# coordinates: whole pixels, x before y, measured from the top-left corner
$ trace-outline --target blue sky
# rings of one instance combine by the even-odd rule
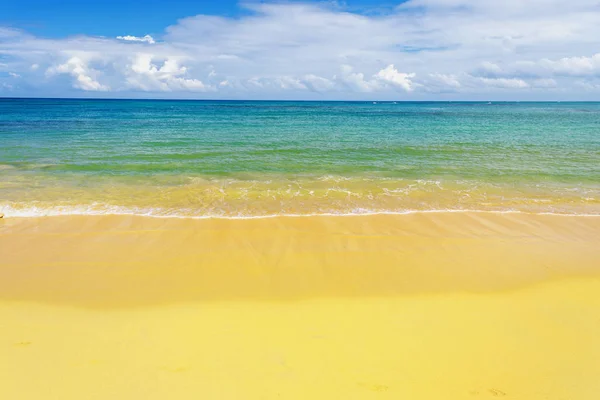
[[[80,34],[115,36],[128,32],[133,35],[144,35],[148,33],[159,33],[167,26],[182,18],[203,13],[232,16],[239,15],[241,10],[237,5],[237,1],[177,0],[168,1],[162,0],[137,0],[133,1],[119,0],[97,0],[93,1],[77,0],[21,0],[17,1],[7,0],[0,15],[0,24],[16,27],[41,36],[50,37],[61,37]]]
[[[3,7],[0,16],[0,24],[23,29],[40,36],[51,37],[61,37],[85,33],[90,35],[113,36],[122,35],[126,30],[132,35],[159,34],[165,27],[174,23],[179,19],[200,14],[204,14],[237,17],[247,14],[238,1],[228,0],[107,0],[86,1],[82,0],[30,0],[8,1]],[[345,9],[366,14],[389,12],[400,2],[380,2],[372,0],[353,0],[343,2]],[[315,4],[323,4],[323,2],[311,2]]]
[[[315,2],[298,1],[276,2],[197,1],[181,0],[167,1],[149,0],[60,1],[20,0],[0,5],[0,96],[207,98],[456,100],[504,99],[525,100],[600,100],[600,3],[596,0],[504,0],[439,0]]]

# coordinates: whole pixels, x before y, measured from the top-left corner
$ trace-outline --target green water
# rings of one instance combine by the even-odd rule
[[[432,103],[189,101],[163,101],[0,99],[0,211],[9,216],[72,214],[130,213],[163,216],[255,216],[291,214],[398,212],[448,210],[520,211],[577,214],[600,214],[600,103]]]

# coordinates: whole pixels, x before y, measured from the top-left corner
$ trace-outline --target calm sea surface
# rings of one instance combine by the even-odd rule
[[[0,99],[0,211],[9,216],[124,213],[164,216],[258,216],[288,214],[334,214],[444,210],[476,210],[542,212],[570,214],[600,214],[600,103],[453,103],[186,101]]]

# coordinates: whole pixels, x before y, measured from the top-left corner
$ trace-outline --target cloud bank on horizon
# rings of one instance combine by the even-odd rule
[[[37,37],[24,31],[0,26],[0,96],[154,97],[195,98],[348,99],[474,99],[482,97],[520,99],[600,99],[600,0],[572,0],[567,2],[555,0],[408,0],[387,14],[363,14],[329,3],[241,3],[246,13],[236,18],[208,15],[197,15],[179,20],[159,34],[131,35],[128,31],[114,38],[84,35],[55,39]]]

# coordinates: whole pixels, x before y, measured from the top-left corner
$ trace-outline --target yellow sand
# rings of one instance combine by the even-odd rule
[[[441,400],[498,398],[532,400],[592,400],[600,397],[600,218],[551,216],[441,213],[392,216],[272,218],[251,220],[193,220],[114,216],[94,217],[7,218],[0,220],[0,399],[364,399]]]

